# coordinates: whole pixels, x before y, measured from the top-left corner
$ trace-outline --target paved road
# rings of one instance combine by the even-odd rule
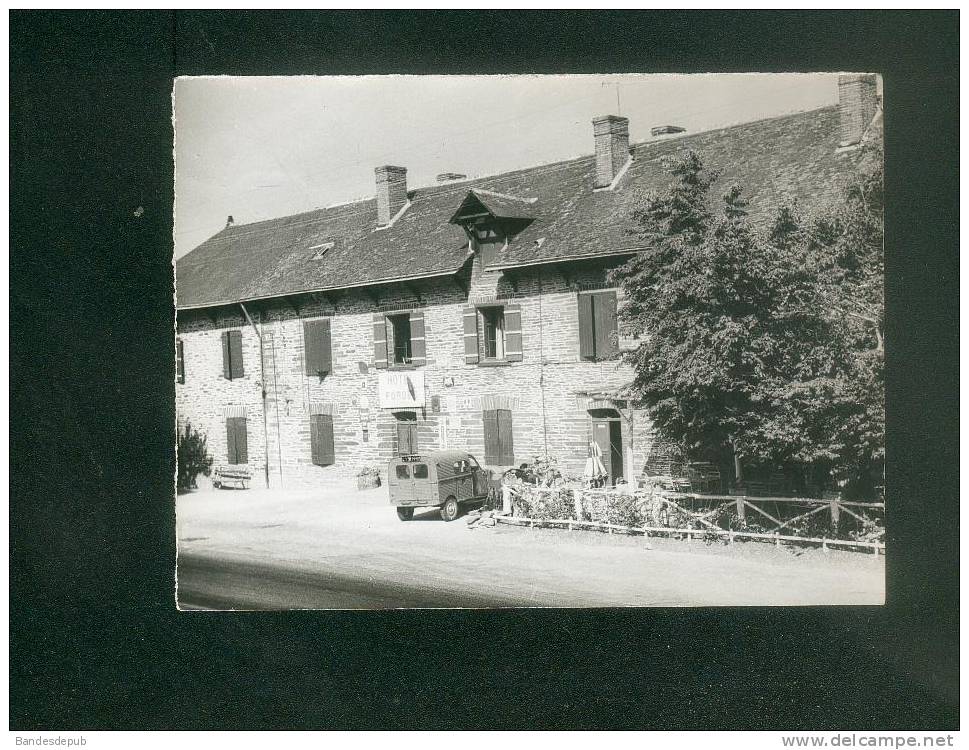
[[[880,604],[884,596],[884,559],[848,553],[797,552],[754,544],[726,548],[682,541],[500,526],[493,528],[469,527],[464,518],[445,524],[433,510],[417,514],[412,522],[400,522],[387,502],[385,489],[363,492],[346,489],[326,492],[203,491],[178,498],[178,606],[187,609],[238,609],[452,607],[575,607],[841,604]]]

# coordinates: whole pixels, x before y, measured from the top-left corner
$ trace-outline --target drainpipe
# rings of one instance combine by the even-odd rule
[[[240,307],[246,319],[255,332],[259,341],[260,359],[260,383],[262,403],[262,408],[264,435],[264,457],[265,479],[267,490],[270,485],[269,475],[268,452],[268,434],[267,411],[266,403],[267,395],[265,380],[263,338],[259,329],[253,321],[244,304],[240,302]]]

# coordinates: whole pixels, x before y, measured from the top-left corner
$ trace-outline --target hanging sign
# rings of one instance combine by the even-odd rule
[[[419,371],[405,371],[403,372],[378,372],[378,396],[380,408],[387,409],[399,409],[425,407],[424,373]]]

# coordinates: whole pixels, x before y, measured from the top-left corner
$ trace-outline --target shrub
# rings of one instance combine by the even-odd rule
[[[177,491],[185,491],[197,487],[197,478],[199,474],[210,476],[213,461],[212,457],[208,455],[205,435],[192,428],[190,424],[186,424],[184,433],[179,432],[177,442]]]

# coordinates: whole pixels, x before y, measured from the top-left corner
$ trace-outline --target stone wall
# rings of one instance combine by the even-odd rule
[[[245,411],[248,433],[248,462],[257,486],[264,482],[267,457],[271,486],[306,486],[354,474],[364,465],[377,465],[384,475],[386,463],[397,451],[397,416],[379,407],[373,343],[373,312],[399,305],[424,311],[427,359],[424,368],[426,407],[417,411],[419,449],[445,447],[466,448],[484,464],[483,408],[511,408],[515,462],[520,463],[546,454],[557,458],[564,472],[581,475],[586,460],[590,430],[589,402],[582,394],[618,387],[632,380],[631,370],[617,361],[589,362],[579,360],[577,289],[602,285],[603,268],[591,265],[561,273],[547,268],[518,272],[514,278],[480,269],[475,257],[468,296],[453,279],[429,280],[368,290],[346,290],[338,295],[307,295],[246,306],[262,336],[262,368],[259,338],[238,307],[179,312],[179,338],[183,341],[186,382],[176,387],[179,424],[189,421],[207,435],[209,448],[217,465],[226,463],[226,413]],[[464,364],[463,311],[471,303],[493,301],[521,304],[523,361],[495,366]],[[331,318],[332,372],[322,378],[305,374],[303,321],[324,316]],[[650,441],[650,425],[644,412],[625,408],[621,427],[629,479],[641,470]],[[336,464],[321,468],[311,462],[310,413],[332,413]],[[227,381],[223,375],[221,333],[229,329],[242,330],[245,376]]]

